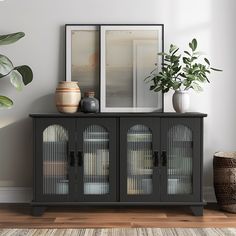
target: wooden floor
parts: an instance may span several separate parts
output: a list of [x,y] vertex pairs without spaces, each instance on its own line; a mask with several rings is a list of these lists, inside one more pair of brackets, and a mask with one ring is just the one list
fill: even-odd
[[30,214],[31,208],[26,205],[16,205],[0,205],[0,228],[100,228],[121,227],[125,228],[140,227],[169,227],[167,228],[176,227],[236,227],[236,214],[233,214],[219,211],[215,205],[208,206],[204,211],[204,217],[196,217],[192,215],[188,207],[109,207],[52,207],[47,209],[43,216],[39,217],[32,217]]

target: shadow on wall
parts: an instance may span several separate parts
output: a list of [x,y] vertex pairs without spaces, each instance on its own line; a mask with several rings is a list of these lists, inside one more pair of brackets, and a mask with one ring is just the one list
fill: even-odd
[[[27,116],[27,118],[16,121],[4,127],[0,128],[0,141],[1,139],[0,148],[0,159],[2,167],[0,173],[0,187],[13,187],[18,186],[27,187],[31,187],[33,179],[32,173],[33,147],[33,127],[31,118]],[[56,111],[56,108],[54,100],[54,94],[49,94],[34,100],[28,110],[30,114],[31,113],[41,113],[52,112]]]
[[51,94],[50,94],[40,97],[32,102],[31,107],[29,107],[29,112],[32,113],[49,113],[56,112],[55,99],[55,94],[53,93]]
[[1,164],[2,166],[0,174],[0,186],[22,186],[27,187],[32,185],[32,162],[33,158],[32,157],[33,153],[32,146],[33,148],[32,133],[32,123],[30,122],[30,118],[27,118],[13,123],[0,129],[1,151]]

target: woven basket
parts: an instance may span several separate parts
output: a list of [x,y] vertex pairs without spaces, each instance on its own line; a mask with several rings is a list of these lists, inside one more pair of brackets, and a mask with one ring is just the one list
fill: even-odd
[[214,174],[214,185],[216,197],[218,204],[221,209],[232,213],[236,213],[236,152],[217,152],[214,156],[213,164]]

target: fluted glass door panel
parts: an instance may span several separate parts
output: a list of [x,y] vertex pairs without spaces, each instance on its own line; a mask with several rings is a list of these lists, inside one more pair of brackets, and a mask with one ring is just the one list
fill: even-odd
[[169,129],[167,140],[167,180],[168,178],[167,187],[167,193],[171,195],[182,194],[193,194],[193,137],[192,130],[188,127],[184,125],[175,125]]
[[68,152],[68,140],[69,142],[68,132],[65,128],[59,125],[49,125],[43,132],[43,195],[65,195],[69,194],[69,190],[68,167],[68,162],[67,158]]
[[144,125],[140,124],[136,124],[138,125],[133,126],[128,130],[127,137],[127,195],[149,195],[153,193],[153,186],[152,177],[153,173],[152,142],[152,133],[150,129]]
[[84,190],[84,194],[91,195],[102,195],[109,194],[109,134],[107,130],[103,127],[98,125],[91,125],[85,129],[83,133],[83,150],[84,154],[83,157],[84,163],[83,168]]

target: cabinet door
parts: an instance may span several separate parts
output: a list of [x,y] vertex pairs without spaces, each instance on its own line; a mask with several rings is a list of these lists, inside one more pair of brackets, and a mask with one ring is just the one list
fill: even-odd
[[77,122],[77,155],[78,159],[77,166],[78,164],[76,181],[77,187],[77,197],[78,201],[87,201],[91,202],[106,201],[116,201],[116,191],[117,185],[116,181],[117,155],[116,150],[117,120],[114,118],[80,118]]
[[201,160],[201,123],[199,118],[161,118],[162,136],[161,144],[162,143],[162,188],[161,201],[200,201],[200,192],[201,172],[200,168]]
[[151,201],[159,201],[160,197],[159,159],[160,145],[160,118],[121,118],[120,127],[120,197],[121,201],[134,201],[138,202]]
[[34,201],[69,201],[73,199],[74,184],[73,180],[75,160],[74,135],[75,124],[74,119],[52,118],[39,118],[35,120],[35,148],[34,171],[35,175],[34,190]]

